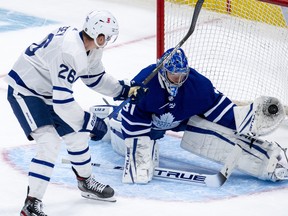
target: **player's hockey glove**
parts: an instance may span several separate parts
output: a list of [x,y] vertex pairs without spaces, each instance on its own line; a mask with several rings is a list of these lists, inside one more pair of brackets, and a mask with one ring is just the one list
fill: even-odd
[[144,88],[142,84],[135,83],[134,81],[131,81],[131,85],[128,95],[129,98],[130,96],[130,103],[136,104],[142,100],[148,92],[148,88]]
[[122,80],[118,82],[123,86],[121,93],[116,97],[114,97],[114,100],[125,100],[129,98],[130,96],[130,102],[135,104],[139,102],[148,92],[148,88],[144,88],[142,84],[136,83],[133,81],[131,81],[130,85],[124,82],[126,81]]
[[81,131],[85,131],[90,132],[90,136],[92,140],[96,141],[100,140],[104,137],[107,132],[107,126],[103,119],[97,117],[96,114],[92,113],[85,112],[84,118],[84,122],[83,127]]

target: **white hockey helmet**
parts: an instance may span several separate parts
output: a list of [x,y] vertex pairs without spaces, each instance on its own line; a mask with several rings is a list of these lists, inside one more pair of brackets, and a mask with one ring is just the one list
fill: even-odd
[[[108,11],[102,10],[104,11],[94,11],[90,12],[87,16],[84,24],[83,29],[90,37],[94,39],[95,44],[99,47],[105,47],[110,40],[113,43],[117,39],[119,31],[118,23],[114,16]],[[105,42],[104,44],[100,46],[97,42],[97,37],[102,33],[105,37]]]

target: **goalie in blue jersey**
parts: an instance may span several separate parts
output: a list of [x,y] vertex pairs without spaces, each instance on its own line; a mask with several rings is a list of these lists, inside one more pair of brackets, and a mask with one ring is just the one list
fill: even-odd
[[[227,97],[217,90],[209,80],[188,65],[188,61],[183,50],[179,48],[169,61],[165,62],[158,72],[145,87],[149,89],[144,97],[139,102],[135,103],[132,97],[130,102],[125,105],[116,117],[110,120],[109,124],[112,129],[110,133],[112,146],[115,151],[125,157],[125,161],[122,182],[127,183],[147,183],[152,179],[154,170],[159,164],[159,153],[157,140],[162,138],[167,130],[178,131],[185,131],[180,146],[190,152],[217,162],[223,163],[235,145],[239,143],[243,149],[242,154],[237,165],[238,169],[261,179],[276,181],[286,178],[287,166],[286,154],[279,145],[273,142],[264,142],[260,144],[241,139],[239,133],[255,138],[260,135],[269,133],[275,129],[285,117],[284,108],[278,99],[271,97],[259,97],[253,103],[246,106],[237,106]],[[132,80],[136,83],[141,83],[174,49],[168,49],[157,64],[153,64],[145,68]]]

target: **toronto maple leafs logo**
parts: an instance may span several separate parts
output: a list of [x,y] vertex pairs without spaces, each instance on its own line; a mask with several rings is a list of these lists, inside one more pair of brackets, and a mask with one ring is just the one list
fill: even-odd
[[181,121],[174,121],[175,117],[169,112],[164,114],[163,114],[158,117],[154,114],[153,116],[152,114],[152,121],[154,125],[158,128],[163,129],[170,129],[178,126],[179,125]]

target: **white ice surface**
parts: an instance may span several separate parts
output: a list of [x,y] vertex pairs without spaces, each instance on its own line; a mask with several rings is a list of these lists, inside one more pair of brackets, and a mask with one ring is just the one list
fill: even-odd
[[[118,78],[130,78],[145,66],[155,61],[155,10],[151,7],[143,7],[135,3],[131,6],[125,3],[121,4],[113,1],[81,0],[44,0],[0,0],[0,8],[10,11],[16,11],[54,21],[60,24],[76,25],[81,29],[83,17],[92,9],[109,9],[117,18],[120,25],[120,34],[117,42],[106,49],[103,61],[107,72],[111,73]],[[164,216],[185,215],[244,216],[256,215],[263,216],[274,215],[287,216],[287,202],[288,190],[284,189],[215,201],[203,202],[184,202],[160,201],[134,197],[132,198],[118,197],[117,203],[107,203],[88,200],[81,197],[78,189],[55,184],[50,184],[43,200],[45,207],[45,212],[50,216],[68,215],[73,216],[85,215],[114,216],[136,216],[158,215]],[[39,40],[47,33],[59,24],[29,28],[17,31],[0,32],[0,57],[1,61],[0,68],[0,95],[1,99],[0,118],[0,134],[1,140],[0,153],[13,147],[24,146],[30,144],[26,139],[6,99],[6,86],[2,79],[10,69],[20,53],[24,49],[32,42]],[[0,190],[1,194],[0,203],[0,216],[7,216],[19,215],[19,211],[22,207],[26,193],[27,177],[23,170],[14,169],[4,158],[4,154],[0,154]],[[75,97],[85,110],[92,105],[102,103],[101,96],[87,89],[80,82],[75,85]],[[287,142],[287,127],[284,126],[271,136],[276,140],[282,143]],[[6,22],[0,20],[1,25]],[[186,189],[189,190],[189,184]]]

